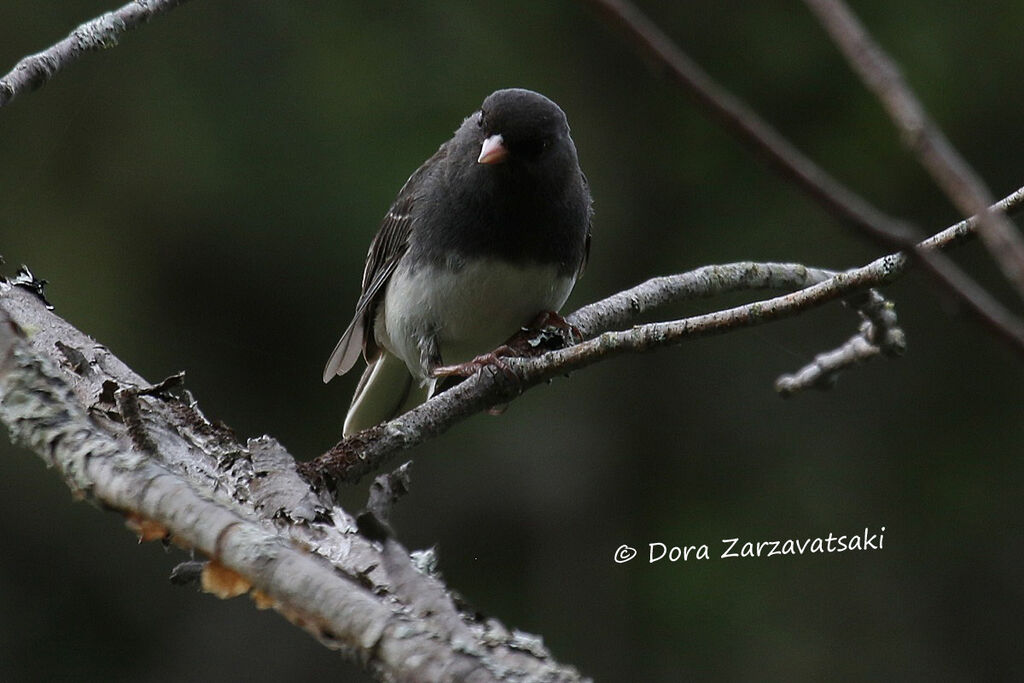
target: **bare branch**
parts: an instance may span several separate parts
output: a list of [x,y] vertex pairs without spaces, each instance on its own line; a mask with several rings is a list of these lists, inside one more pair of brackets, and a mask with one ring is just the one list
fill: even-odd
[[881,354],[892,356],[902,355],[906,348],[905,333],[898,327],[894,306],[874,290],[869,290],[865,294],[866,301],[862,302],[858,309],[864,318],[860,331],[837,349],[817,355],[812,362],[794,374],[783,375],[776,380],[775,389],[786,398],[807,388],[826,389],[833,387],[842,371],[856,364],[862,363]]
[[881,354],[881,349],[867,340],[864,334],[858,333],[837,349],[817,355],[812,362],[794,374],[781,375],[776,381],[775,386],[777,392],[785,398],[805,389],[812,388],[825,390],[833,387],[837,379],[839,372],[853,365],[864,362]]
[[[321,486],[336,478],[352,482],[382,466],[391,456],[437,435],[468,416],[492,406],[510,402],[528,388],[615,355],[652,350],[694,338],[759,324],[785,317],[869,287],[887,283],[900,274],[906,266],[906,259],[893,254],[855,271],[835,274],[797,264],[769,264],[743,263],[704,267],[688,273],[653,279],[577,311],[565,318],[590,338],[574,346],[550,352],[538,358],[511,358],[506,361],[520,381],[512,382],[503,372],[481,372],[398,418],[353,435],[313,461],[300,464],[300,472]],[[681,320],[640,325],[624,331],[605,331],[608,324],[622,325],[664,304],[736,290],[767,288],[798,289],[791,294]]]
[[795,290],[824,281],[835,275],[835,271],[809,267],[799,264],[785,264],[742,262],[731,264],[706,266],[681,274],[653,278],[635,287],[612,295],[603,300],[584,306],[565,318],[590,338],[601,332],[631,325],[640,317],[665,305],[701,298],[707,298],[739,290]]
[[332,648],[340,650],[384,680],[581,681],[578,671],[554,661],[537,638],[511,632],[496,621],[461,612],[441,580],[422,569],[394,539],[378,545],[357,534],[355,519],[329,500],[320,500],[296,474],[294,459],[274,440],[266,436],[241,445],[227,428],[209,423],[186,392],[174,389],[173,382],[152,387],[107,350],[49,311],[31,288],[0,281],[0,420],[7,425],[14,440],[28,446],[64,475],[71,487],[106,508],[122,512],[144,540],[165,538],[208,555],[211,561],[177,572],[179,582],[199,578],[205,590],[226,597],[248,593],[262,606],[270,606]]
[[1024,323],[953,263],[940,255],[917,247],[920,232],[905,223],[887,216],[831,176],[802,153],[744,103],[717,83],[694,62],[663,32],[634,6],[625,0],[583,0],[596,8],[612,25],[618,28],[678,85],[729,132],[832,214],[848,225],[888,247],[905,251],[921,262],[925,270],[982,323],[1019,353],[1024,353]]
[[843,0],[805,0],[862,80],[877,96],[902,134],[904,141],[917,155],[920,161],[947,195],[965,216],[979,215],[978,232],[980,237],[1006,277],[1024,298],[1024,241],[1013,224],[1000,212],[988,211],[994,197],[982,180],[958,153],[929,115],[903,78],[897,65],[871,37]]
[[7,105],[19,94],[37,89],[46,83],[65,67],[76,61],[86,52],[102,50],[115,46],[122,35],[157,16],[173,9],[188,0],[134,0],[118,9],[106,13],[79,26],[64,39],[41,52],[24,58],[5,76],[0,81],[0,107]]
[[[344,650],[383,675],[403,679],[478,674],[482,680],[501,679],[498,672],[576,681],[580,674],[551,660],[535,639],[506,629],[493,620],[480,622],[437,600],[451,600],[435,576],[413,574],[421,566],[387,535],[381,548],[354,532],[357,523],[343,509],[315,496],[297,474],[294,459],[268,436],[241,445],[227,429],[209,423],[176,378],[151,386],[106,350],[47,310],[37,281],[25,270],[0,289],[0,416],[16,440],[30,446],[64,474],[73,488],[128,516],[144,538],[168,537],[213,558],[198,571],[205,589],[229,596],[248,591],[331,646]],[[738,264],[706,267],[686,274],[653,280],[583,308],[568,318],[592,336],[609,324],[623,324],[672,301],[744,288],[800,288],[791,294],[708,314],[601,334],[578,345],[533,358],[508,360],[522,382],[510,382],[503,372],[479,374],[395,420],[363,432],[302,470],[327,481],[339,474],[353,479],[375,468],[400,449],[419,443],[482,408],[511,400],[528,387],[620,353],[651,349],[784,317],[897,279],[911,264],[905,254],[891,254],[856,270],[836,274],[795,264]],[[927,248],[938,249],[962,242],[974,226],[968,219],[927,240]],[[1024,188],[999,203],[1007,211],[1024,203]],[[861,304],[856,303],[875,327],[891,327]],[[226,573],[235,580],[226,583],[209,578]]]
[[[538,358],[507,360],[520,381],[514,384],[501,372],[481,372],[393,420],[355,434],[312,461],[300,464],[299,471],[319,488],[338,480],[355,481],[384,465],[390,457],[439,434],[465,418],[494,405],[510,402],[530,387],[611,356],[677,344],[689,339],[721,333],[778,319],[897,280],[911,265],[909,257],[902,252],[886,255],[862,267],[841,273],[792,264],[743,263],[704,267],[688,273],[652,279],[633,288],[584,307],[565,317],[591,339],[571,347],[550,352]],[[741,289],[799,289],[785,295],[725,310],[675,321],[648,324],[617,332],[604,331],[614,327],[621,327],[664,304]],[[920,244],[921,250],[939,250],[963,243],[977,224],[974,216],[937,233]],[[1024,187],[997,203],[993,208],[1008,213],[1024,206]],[[1024,327],[1006,329],[1017,336],[1013,348],[1024,350]],[[895,351],[899,342],[894,338],[886,342]]]

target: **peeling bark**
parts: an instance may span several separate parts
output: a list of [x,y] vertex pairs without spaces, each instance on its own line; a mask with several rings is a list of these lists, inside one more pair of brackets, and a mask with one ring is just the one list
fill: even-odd
[[270,606],[332,648],[336,648],[383,680],[548,681],[582,681],[577,670],[553,660],[538,638],[510,631],[498,622],[461,612],[444,583],[418,565],[392,537],[375,544],[357,533],[354,518],[327,497],[318,496],[297,473],[294,459],[275,439],[266,436],[240,443],[227,427],[209,422],[177,377],[152,386],[101,345],[54,314],[32,288],[6,281],[0,283],[0,416],[15,441],[32,449],[65,477],[70,487],[92,502],[123,514],[144,539],[165,537],[179,545],[202,552],[213,561],[201,571],[207,588],[228,596],[248,590],[259,606]]

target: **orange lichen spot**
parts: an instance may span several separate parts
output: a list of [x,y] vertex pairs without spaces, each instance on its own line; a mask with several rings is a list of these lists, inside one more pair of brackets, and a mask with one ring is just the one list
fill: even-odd
[[273,607],[275,603],[274,599],[266,593],[258,589],[253,588],[250,592],[250,596],[254,603],[257,609],[264,610]]
[[190,551],[194,548],[189,541],[177,535],[172,535],[168,539],[170,543],[172,543],[179,548],[183,550]]
[[215,560],[211,560],[204,567],[201,574],[201,585],[203,590],[222,599],[232,598],[243,594],[250,590],[252,584],[244,576],[222,565]]
[[164,526],[158,522],[144,518],[134,513],[129,513],[126,517],[126,525],[131,531],[137,535],[140,543],[149,541],[162,540],[169,536],[169,530]]

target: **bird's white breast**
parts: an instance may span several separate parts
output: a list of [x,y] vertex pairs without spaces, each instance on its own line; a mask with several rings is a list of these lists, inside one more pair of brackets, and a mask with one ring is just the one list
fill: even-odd
[[496,348],[543,311],[557,311],[568,297],[574,284],[574,278],[558,274],[556,266],[516,265],[490,259],[469,262],[457,270],[442,266],[422,265],[412,269],[405,263],[401,263],[389,282],[384,303],[375,326],[379,342],[405,361],[413,375],[421,378],[419,343],[427,336],[436,335],[444,364],[459,363]]

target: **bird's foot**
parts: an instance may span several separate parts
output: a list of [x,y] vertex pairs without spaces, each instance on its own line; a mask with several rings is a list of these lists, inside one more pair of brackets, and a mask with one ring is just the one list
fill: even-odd
[[491,366],[496,367],[512,380],[517,380],[517,377],[504,359],[508,357],[513,357],[519,355],[513,348],[506,344],[490,352],[478,356],[471,360],[461,363],[436,367],[430,373],[431,377],[440,378],[460,377],[465,378],[470,377],[486,367]]
[[530,325],[522,328],[504,344],[492,351],[462,363],[440,366],[431,370],[430,376],[436,378],[468,378],[488,366],[492,366],[503,372],[510,380],[518,381],[518,377],[509,366],[505,359],[515,357],[533,357],[542,355],[548,351],[574,345],[583,340],[582,332],[555,312],[545,311],[538,315]]

